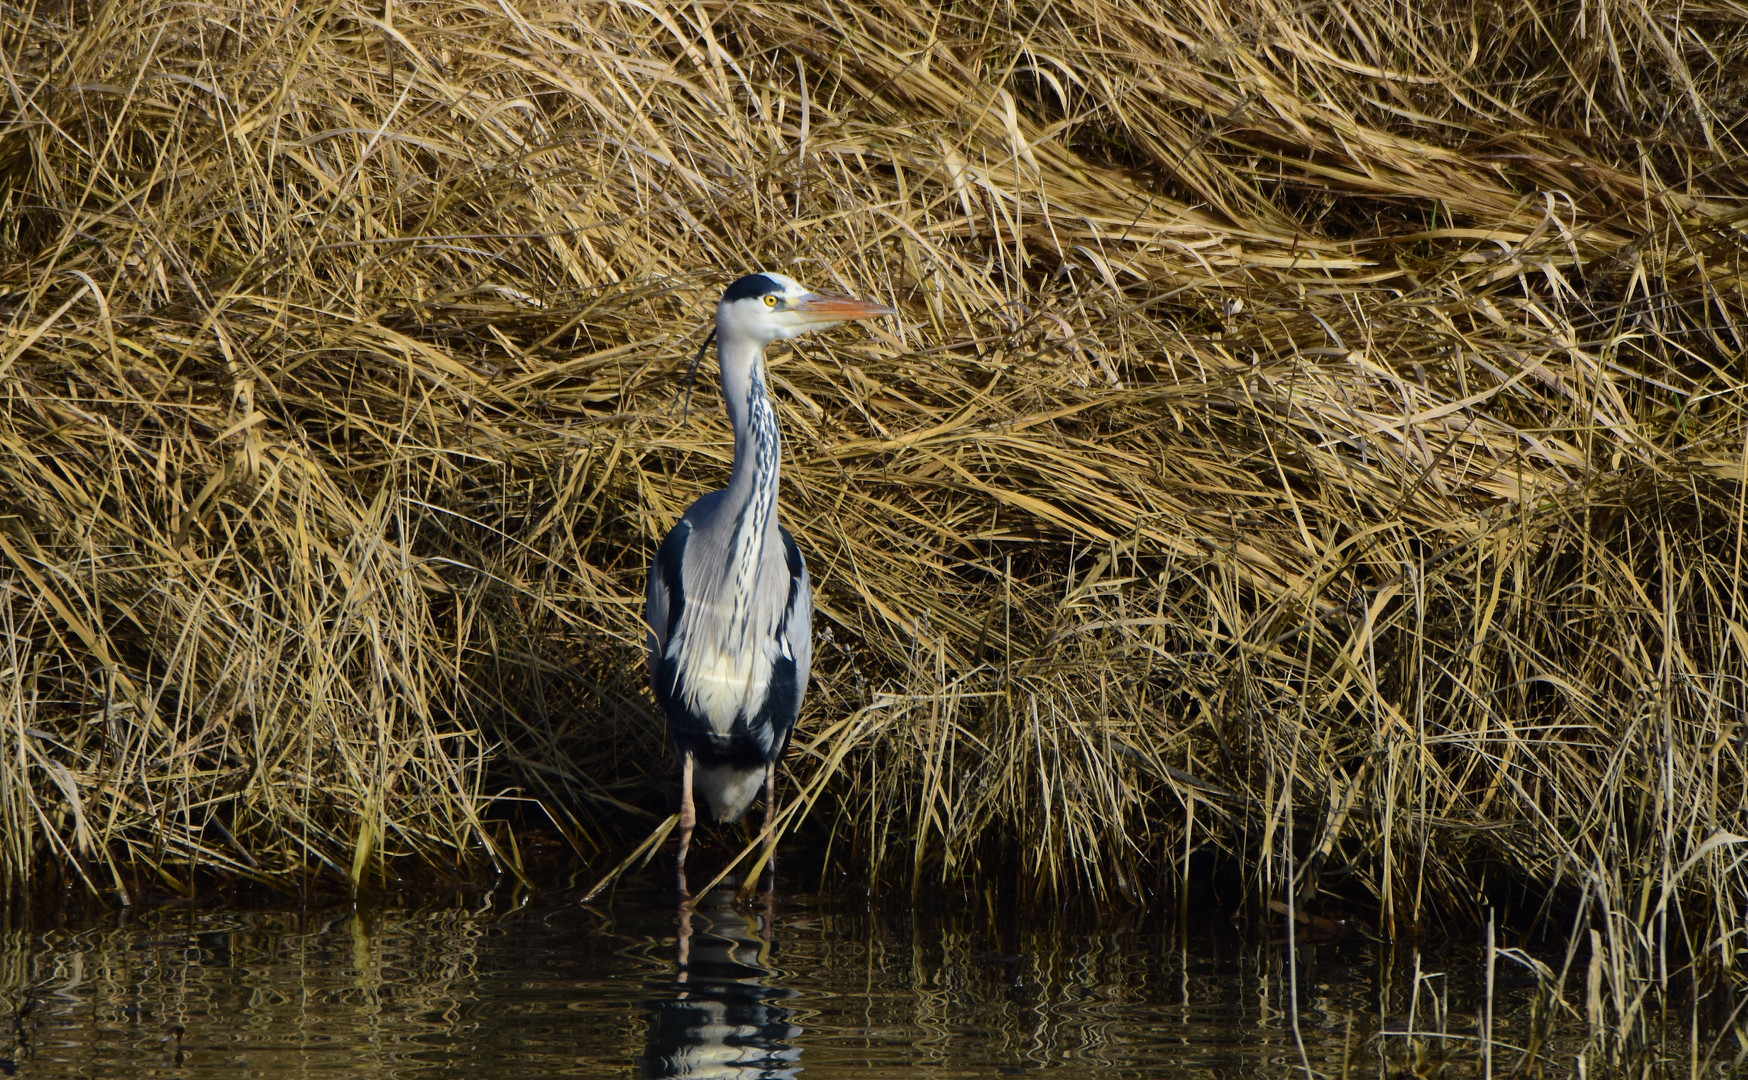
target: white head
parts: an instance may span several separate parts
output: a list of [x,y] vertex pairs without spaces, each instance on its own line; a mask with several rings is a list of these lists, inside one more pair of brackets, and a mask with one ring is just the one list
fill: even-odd
[[723,338],[751,339],[762,346],[776,340],[789,339],[842,322],[896,313],[894,308],[846,297],[812,292],[791,278],[774,272],[761,272],[742,277],[728,287],[717,307],[717,332]]

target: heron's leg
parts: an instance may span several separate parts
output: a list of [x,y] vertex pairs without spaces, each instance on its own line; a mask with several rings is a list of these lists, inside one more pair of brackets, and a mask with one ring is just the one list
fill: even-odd
[[765,783],[765,830],[766,889],[767,893],[774,891],[775,875],[775,838],[774,831],[775,809],[775,760],[767,764]]
[[682,902],[689,898],[685,868],[686,859],[696,821],[696,815],[693,791],[694,759],[692,752],[686,751],[683,760],[681,802],[679,816],[680,837],[676,865],[677,883]]

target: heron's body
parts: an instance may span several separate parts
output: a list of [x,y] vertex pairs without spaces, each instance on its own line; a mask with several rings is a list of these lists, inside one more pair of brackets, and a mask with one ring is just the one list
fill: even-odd
[[[679,752],[695,758],[698,782],[718,822],[738,821],[757,794],[769,767],[784,751],[807,686],[811,648],[811,587],[803,559],[789,534],[769,515],[763,529],[753,514],[722,521],[711,514],[730,493],[726,490],[710,493],[693,504],[659,550],[650,586],[649,618],[658,642],[651,650],[651,676],[656,696],[668,717],[670,738]],[[733,565],[735,573],[717,576],[715,569]]]
[[769,342],[849,319],[888,313],[890,309],[846,298],[819,296],[780,274],[755,274],[731,284],[718,307],[717,334],[723,393],[735,434],[735,459],[728,486],[695,500],[660,546],[648,581],[649,666],[654,694],[667,715],[670,738],[683,761],[679,870],[684,890],[684,860],[694,817],[692,798],[694,774],[718,822],[737,821],[764,786],[769,825],[775,765],[791,735],[810,673],[812,594],[804,559],[789,532],[777,522],[781,445],[776,415],[765,384],[764,353]]

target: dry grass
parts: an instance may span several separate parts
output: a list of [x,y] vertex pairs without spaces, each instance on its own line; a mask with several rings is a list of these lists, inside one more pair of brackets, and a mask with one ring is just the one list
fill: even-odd
[[903,319],[774,357],[788,452],[784,508],[819,582],[821,668],[793,761],[814,840],[863,878],[998,877],[1054,895],[1168,895],[1200,848],[1242,857],[1263,896],[1317,884],[1376,901],[1386,928],[1472,912],[1509,884],[1626,918],[1639,972],[1665,946],[1733,971],[1745,909],[1748,611],[1742,611],[1748,400],[1744,395],[1748,7],[1732,0],[1155,4],[1121,0],[932,11],[898,5],[333,1],[314,4],[169,3],[5,8],[0,136],[0,623],[0,867],[12,882],[56,861],[103,889],[129,889],[144,869],[181,887],[195,865],[278,882],[318,866],[357,882],[385,855],[517,865],[514,836],[486,812],[524,798],[601,866],[639,842],[669,806],[659,723],[641,682],[641,578],[655,539],[727,470],[728,429],[718,408],[674,409],[680,373],[723,281],[760,266],[900,305]]

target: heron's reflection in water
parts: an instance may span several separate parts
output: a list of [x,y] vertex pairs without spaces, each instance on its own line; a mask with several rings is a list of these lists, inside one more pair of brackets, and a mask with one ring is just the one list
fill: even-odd
[[[800,1049],[789,1044],[801,1033],[784,1003],[796,992],[771,984],[775,973],[768,963],[770,940],[759,931],[759,920],[732,907],[733,889],[720,889],[691,906],[682,906],[679,917],[677,971],[672,980],[659,985],[660,996],[645,1004],[651,1011],[647,1044],[641,1063],[643,1077],[683,1078],[792,1078],[800,1075]],[[768,906],[764,926],[770,927]]]

